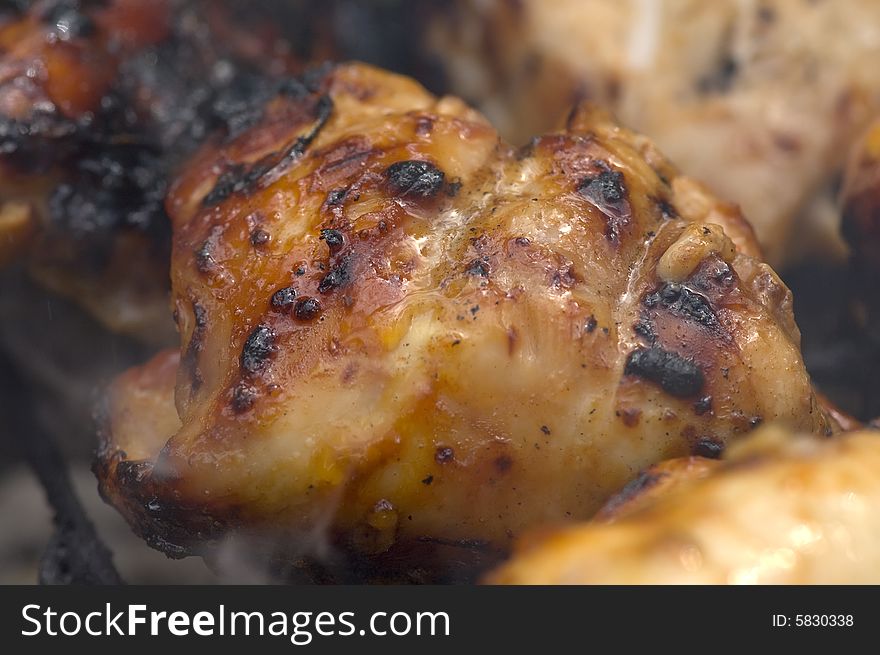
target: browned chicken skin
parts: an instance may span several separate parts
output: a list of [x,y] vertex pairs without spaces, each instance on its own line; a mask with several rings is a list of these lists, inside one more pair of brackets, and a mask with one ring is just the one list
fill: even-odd
[[483,118],[455,98],[436,99],[412,81],[359,64],[315,71],[268,102],[259,123],[235,138],[215,139],[191,161],[167,200],[173,228],[172,286],[182,346],[121,377],[110,394],[97,470],[102,492],[152,544],[174,555],[210,551],[225,534],[269,535],[289,561],[338,551],[404,572],[431,565],[430,580],[459,564],[463,573],[501,554],[522,530],[548,522],[589,517],[638,470],[669,457],[718,451],[765,419],[822,434],[835,428],[817,404],[799,354],[789,292],[767,265],[760,263],[752,232],[735,207],[718,202],[692,180],[679,176],[648,140],[613,125],[604,114],[579,106],[564,129],[514,151]]
[[[180,164],[212,131],[236,132],[257,118],[251,106],[261,104],[287,73],[300,70],[302,63],[259,7],[247,12],[233,0],[218,2],[171,0],[43,0],[18,11],[6,12],[0,23],[0,260],[25,259],[31,272],[42,284],[82,305],[106,327],[155,343],[168,343],[174,331],[168,318],[168,267],[170,231],[163,205],[169,179]],[[297,44],[302,52],[320,58],[328,52],[304,42]]]
[[543,534],[523,543],[520,552],[488,578],[489,583],[512,584],[876,584],[880,578],[878,503],[880,499],[880,432],[852,432],[830,440],[794,436],[777,428],[763,428],[759,434],[733,447],[727,462],[672,461],[646,473],[657,478],[656,488],[647,483],[641,496],[633,485],[605,520]]

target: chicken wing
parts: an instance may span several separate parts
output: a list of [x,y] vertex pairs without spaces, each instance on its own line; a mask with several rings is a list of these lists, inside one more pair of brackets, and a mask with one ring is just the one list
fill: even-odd
[[836,427],[817,403],[801,360],[788,289],[760,258],[751,230],[734,205],[724,204],[670,166],[649,140],[618,127],[603,113],[580,105],[564,127],[517,150],[506,144],[484,118],[455,98],[435,98],[411,80],[355,64],[317,70],[270,99],[259,123],[234,138],[214,141],[195,156],[175,183],[167,203],[173,226],[172,288],[182,346],[121,377],[110,394],[97,470],[102,492],[152,544],[175,555],[209,551],[226,534],[270,535],[288,560],[335,551],[401,571],[435,565],[437,574],[497,557],[523,529],[557,519],[589,517],[638,470],[661,460],[690,453],[716,453],[766,419],[824,435]]
[[[519,2],[462,0],[452,12],[444,2],[432,25],[432,51],[443,61],[452,90],[477,103],[501,129],[502,133],[519,142],[548,128],[578,98],[588,98],[612,109],[623,123],[650,136],[685,173],[699,177],[722,197],[741,204],[774,266],[795,257],[810,226],[825,238],[815,244],[822,254],[842,253],[837,231],[840,216],[833,203],[834,187],[847,147],[880,106],[880,4],[872,0],[813,1],[809,0],[620,0],[524,0]],[[791,228],[797,215],[804,217],[802,227],[793,233]]]
[[852,432],[831,440],[792,437],[783,430],[770,427],[731,448],[729,458],[708,472],[702,468],[670,463],[669,469],[679,476],[675,483],[627,508],[610,523],[591,523],[536,537],[510,561],[487,578],[490,583],[517,584],[876,584],[880,579],[880,517],[876,510],[880,497],[880,432]]

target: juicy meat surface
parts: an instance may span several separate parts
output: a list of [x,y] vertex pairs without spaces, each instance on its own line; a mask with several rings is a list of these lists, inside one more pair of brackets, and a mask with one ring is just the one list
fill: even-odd
[[829,440],[798,438],[778,428],[767,428],[733,448],[729,459],[708,468],[673,461],[665,465],[665,473],[676,480],[666,482],[665,488],[625,510],[610,522],[595,522],[536,537],[488,579],[490,583],[515,584],[876,584],[880,577],[880,557],[877,546],[880,535],[880,517],[876,511],[880,498],[880,435],[875,432],[851,432]]
[[836,428],[817,403],[801,360],[788,290],[760,256],[751,230],[738,211],[677,172],[648,140],[613,124],[605,114],[580,105],[563,130],[543,136],[518,151],[504,142],[484,118],[455,98],[435,98],[414,82],[361,64],[317,69],[269,100],[259,122],[234,138],[214,140],[189,161],[166,202],[173,225],[172,292],[182,346],[122,376],[110,391],[97,470],[102,492],[153,545],[176,555],[209,551],[225,534],[269,535],[289,560],[336,551],[403,569],[425,565],[426,550],[449,548],[436,566],[498,556],[526,528],[549,522],[589,517],[638,470],[667,458],[718,451],[765,420],[825,435]]
[[[648,135],[685,173],[699,178],[721,197],[741,204],[772,264],[779,265],[808,247],[825,255],[841,253],[836,233],[840,210],[834,204],[835,186],[847,147],[880,107],[880,4],[872,0],[817,2],[810,0],[664,0],[523,0],[519,2],[460,0],[453,11],[443,2],[431,27],[431,48],[445,68],[452,91],[478,104],[508,137],[520,142],[549,128],[577,100],[585,97],[613,110],[622,123]],[[809,240],[808,231],[824,238]]]

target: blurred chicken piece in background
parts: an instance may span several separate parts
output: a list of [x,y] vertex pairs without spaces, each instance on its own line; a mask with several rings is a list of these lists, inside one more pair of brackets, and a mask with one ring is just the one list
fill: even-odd
[[681,170],[705,182],[721,197],[740,204],[756,231],[770,263],[776,266],[810,255],[842,258],[845,250],[838,236],[839,210],[835,204],[836,185],[847,148],[880,107],[880,4],[874,0],[712,0],[458,0],[451,11],[443,2],[429,27],[432,52],[444,63],[450,90],[479,106],[508,138],[519,144],[551,127],[579,99],[587,98],[611,109],[622,123],[651,137]]

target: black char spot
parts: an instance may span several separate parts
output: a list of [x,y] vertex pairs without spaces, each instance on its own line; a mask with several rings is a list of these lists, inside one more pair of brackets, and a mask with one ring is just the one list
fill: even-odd
[[454,451],[451,447],[445,447],[441,446],[436,449],[435,454],[435,461],[442,464],[447,463],[453,460],[455,456]]
[[695,395],[702,389],[705,381],[703,373],[695,363],[676,354],[657,347],[640,348],[630,353],[625,366],[625,374],[641,377],[657,384],[665,391],[671,395],[678,397],[686,397]]
[[490,265],[488,256],[473,260],[465,271],[468,275],[488,278],[490,274]]
[[318,286],[318,291],[323,294],[346,285],[351,281],[351,262],[349,257],[344,257],[337,266],[323,277]]
[[197,270],[201,273],[205,274],[211,271],[215,265],[215,261],[212,253],[213,247],[213,241],[209,238],[203,242],[201,246],[195,251],[195,259]]
[[661,306],[669,310],[674,314],[696,322],[710,329],[717,330],[721,327],[709,302],[705,297],[692,291],[686,287],[675,283],[668,283],[657,291],[645,297],[644,304],[649,308]]
[[291,287],[288,287],[277,290],[273,295],[270,302],[273,308],[280,311],[287,311],[292,307],[297,297],[297,291]]
[[642,316],[638,322],[634,325],[633,329],[635,333],[644,338],[650,343],[652,344],[656,341],[657,337],[652,321],[647,316]]
[[193,393],[201,386],[202,380],[202,376],[198,364],[199,357],[203,349],[208,317],[207,312],[201,304],[196,301],[192,301],[192,309],[195,323],[191,338],[183,357],[182,364],[188,371],[191,381],[191,387]]
[[269,326],[263,325],[259,325],[251,332],[246,341],[241,356],[241,367],[248,374],[252,375],[260,371],[265,365],[267,361],[276,350],[275,340],[276,336],[273,330]]
[[662,218],[666,220],[674,219],[678,217],[678,213],[673,205],[668,201],[664,199],[657,199],[657,207]]
[[630,217],[630,210],[623,173],[606,168],[594,176],[584,178],[580,183],[577,190],[579,194],[587,199],[605,213],[608,218],[606,230],[606,237],[613,241],[618,241],[620,234],[620,230],[628,221]]
[[251,408],[258,397],[258,392],[256,388],[243,382],[235,386],[232,393],[231,406],[235,413],[241,413]]
[[654,486],[663,479],[667,475],[658,473],[649,470],[638,473],[640,474],[624,486],[619,493],[612,498],[602,509],[602,514],[607,515],[612,514],[629,502]]
[[588,177],[581,181],[578,192],[582,195],[603,206],[613,206],[624,201],[626,197],[626,192],[623,175],[620,171],[606,170],[593,177]]
[[253,246],[258,247],[265,245],[270,239],[270,234],[262,228],[257,228],[253,230],[250,236],[250,241]]
[[347,194],[347,189],[335,189],[328,194],[326,202],[328,206],[336,206],[340,205],[345,198]]
[[712,406],[712,396],[706,396],[697,400],[694,404],[694,410],[697,415],[702,415],[711,410]]
[[345,240],[343,233],[334,229],[322,229],[320,239],[326,243],[331,253],[336,253],[344,246]]
[[290,145],[278,151],[271,153],[249,166],[238,163],[231,164],[218,178],[213,188],[202,200],[203,207],[212,207],[224,201],[234,194],[250,194],[258,188],[274,182],[288,170],[290,166],[302,156],[326,124],[333,110],[333,103],[329,96],[324,95],[318,98],[315,107],[316,123],[308,133],[295,139]]
[[413,196],[427,198],[436,195],[443,185],[445,177],[445,173],[428,161],[408,160],[395,163],[388,167],[385,173],[390,186],[395,193],[402,196]]
[[711,459],[719,459],[723,453],[724,449],[724,444],[712,438],[706,437],[698,440],[694,446],[692,451],[694,455]]
[[294,310],[294,314],[298,320],[309,321],[317,317],[321,310],[320,302],[317,299],[309,297],[305,297],[297,300]]

